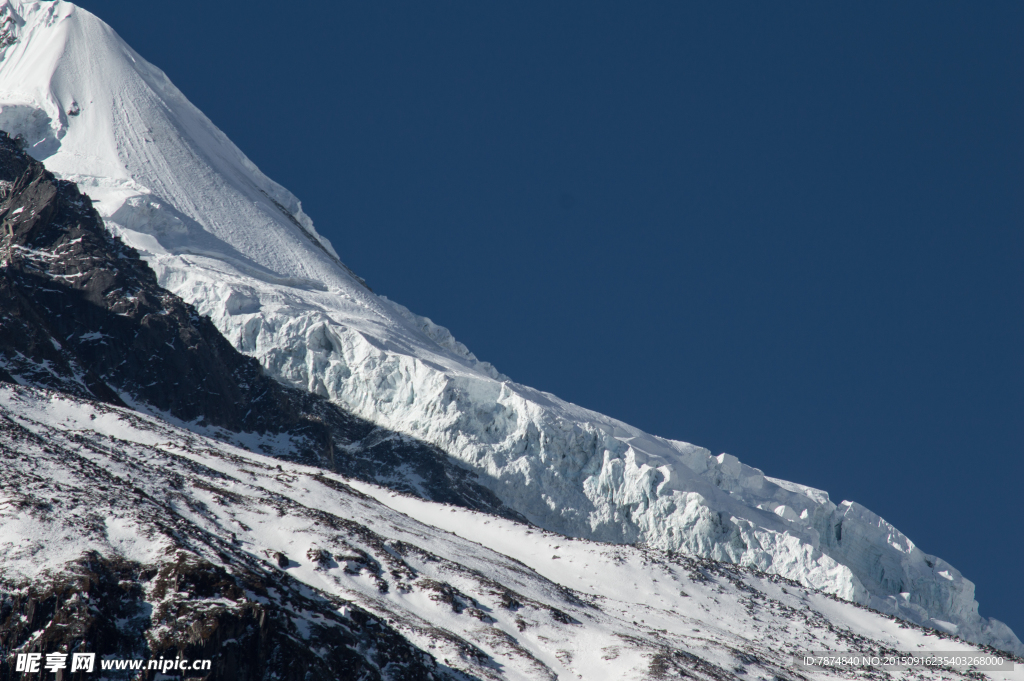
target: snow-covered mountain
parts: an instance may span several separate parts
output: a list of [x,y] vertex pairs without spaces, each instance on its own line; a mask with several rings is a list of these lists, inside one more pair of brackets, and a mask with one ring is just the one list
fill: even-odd
[[[143,254],[159,284],[208,317],[225,338],[282,383],[325,398],[356,417],[439,449],[479,476],[476,480],[508,508],[545,530],[594,541],[635,544],[724,561],[779,576],[907,620],[1020,654],[1024,646],[1004,624],[979,616],[973,584],[943,560],[923,553],[891,524],[854,502],[833,503],[825,492],[771,478],[727,455],[655,436],[516,383],[478,359],[444,329],[369,290],[316,231],[294,196],[265,176],[157,70],[96,17],[68,3],[6,0],[0,7],[0,128],[21,137],[30,154],[61,178],[73,181],[92,198],[108,229]],[[409,473],[395,483],[428,498]]]
[[[113,665],[152,660],[208,660],[211,679],[554,679],[561,675],[585,678],[740,678],[752,675],[782,678],[801,667],[799,653],[846,648],[880,656],[931,650],[972,653],[975,648],[946,634],[911,626],[773,575],[678,553],[574,540],[525,524],[472,482],[472,473],[445,469],[436,449],[365,423],[319,396],[278,384],[228,344],[207,319],[155,283],[155,276],[134,251],[107,232],[89,200],[71,183],[58,181],[4,134],[0,136],[0,254],[0,601],[0,679],[40,678],[39,674],[17,675],[17,655],[98,654],[104,678],[168,678]],[[924,678],[968,678],[967,669],[945,665]],[[810,677],[855,678],[861,671],[809,669]],[[1020,679],[1024,669],[991,671],[992,679]],[[405,495],[394,492],[411,476],[420,481]]]

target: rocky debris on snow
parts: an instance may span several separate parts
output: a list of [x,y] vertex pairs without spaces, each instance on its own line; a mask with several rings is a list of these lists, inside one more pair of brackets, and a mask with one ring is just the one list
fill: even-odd
[[[926,650],[985,651],[946,634],[916,626],[767,573],[681,553],[568,539],[513,520],[405,495],[325,471],[256,454],[126,409],[57,392],[0,384],[0,605],[0,679],[25,678],[10,666],[17,652],[94,651],[105,658],[150,659],[173,656],[212,660],[217,679],[391,678],[396,679],[620,679],[866,678],[863,670],[798,669],[793,657],[810,649],[851,650],[877,654]],[[985,673],[945,668],[914,672],[921,679],[1021,679],[1024,667],[1014,673]],[[876,669],[870,678],[900,678]]]

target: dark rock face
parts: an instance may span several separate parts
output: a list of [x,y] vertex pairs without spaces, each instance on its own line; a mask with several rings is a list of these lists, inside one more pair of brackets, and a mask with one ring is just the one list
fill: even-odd
[[[158,669],[101,670],[102,659],[142,660],[145,668],[150,660],[183,658],[191,662],[210,660],[209,669],[181,672],[186,678],[229,680],[272,679],[295,681],[347,678],[408,680],[425,679],[438,668],[435,661],[377,618],[349,604],[345,616],[337,611],[343,604],[319,594],[307,595],[286,576],[250,566],[234,568],[233,574],[182,549],[157,568],[91,554],[66,567],[60,577],[48,584],[37,583],[17,592],[0,593],[0,651],[27,653],[96,653],[94,672],[63,670],[63,678],[79,681],[97,677],[148,680],[158,677]],[[0,681],[53,678],[42,666],[37,674],[17,672],[9,653],[0,658]]]
[[[6,185],[0,210],[0,257],[5,265],[0,290],[4,318],[2,340],[10,371],[21,369],[42,386],[118,403],[118,392],[186,421],[202,420],[236,431],[263,431],[297,426],[301,419],[295,405],[282,397],[283,389],[262,376],[258,364],[234,351],[211,324],[182,301],[159,287],[152,272],[134,251],[106,232],[90,201],[73,184],[56,180],[38,163],[14,151],[12,144],[0,140],[0,181]],[[38,360],[50,360],[45,372],[38,369]]]
[[373,425],[346,412],[322,398],[283,385],[264,375],[258,362],[237,352],[212,324],[192,307],[159,286],[153,273],[137,252],[106,232],[88,197],[80,193],[74,184],[56,179],[4,134],[0,135],[0,381],[52,389],[117,405],[142,408],[202,426],[258,435],[289,434],[294,445],[287,457],[428,498],[517,518],[495,495],[474,481],[475,474],[462,469],[435,447]]

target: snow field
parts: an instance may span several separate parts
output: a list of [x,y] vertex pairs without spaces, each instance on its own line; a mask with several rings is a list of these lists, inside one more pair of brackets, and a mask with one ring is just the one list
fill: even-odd
[[[969,645],[765,574],[662,551],[573,539],[496,517],[405,496],[308,467],[289,464],[212,440],[138,413],[67,398],[50,392],[0,386],[0,417],[48,443],[46,447],[26,445],[28,436],[19,440],[19,456],[4,470],[4,489],[26,490],[25,480],[38,480],[33,499],[55,498],[51,508],[25,506],[0,516],[5,556],[0,577],[5,584],[37,578],[40,568],[52,574],[87,550],[157,565],[175,545],[231,570],[224,537],[240,552],[292,576],[313,591],[342,597],[389,621],[399,632],[453,669],[484,678],[524,679],[555,678],[610,679],[649,678],[660,670],[684,669],[700,678],[725,673],[748,679],[790,674],[793,655],[808,650],[975,650]],[[109,489],[137,489],[146,503],[123,501]],[[811,670],[807,678],[846,678],[846,673]],[[953,671],[929,671],[921,678],[961,678]],[[988,673],[989,678],[1024,678],[1021,668],[1011,673]],[[61,499],[90,497],[91,502],[73,506],[55,501]],[[11,447],[10,431],[4,430],[3,446]]]

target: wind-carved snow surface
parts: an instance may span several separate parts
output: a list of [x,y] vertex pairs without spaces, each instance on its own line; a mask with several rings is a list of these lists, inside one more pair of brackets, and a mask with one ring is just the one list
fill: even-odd
[[649,435],[626,424],[515,383],[475,357],[445,329],[374,293],[341,262],[329,242],[317,233],[296,197],[261,173],[168,79],[127,45],[103,21],[68,3],[8,1],[0,6],[0,128],[22,137],[27,149],[59,177],[75,181],[92,198],[108,227],[142,252],[163,285],[206,314],[239,350],[258,359],[273,377],[327,397],[363,417],[436,444],[480,474],[480,481],[538,526],[571,536],[684,551],[772,572],[881,611],[1006,650],[1024,654],[1024,646],[1007,626],[979,615],[973,585],[948,563],[922,552],[891,524],[854,502],[833,503],[823,491],[771,478],[726,454],[714,456],[706,449]]

